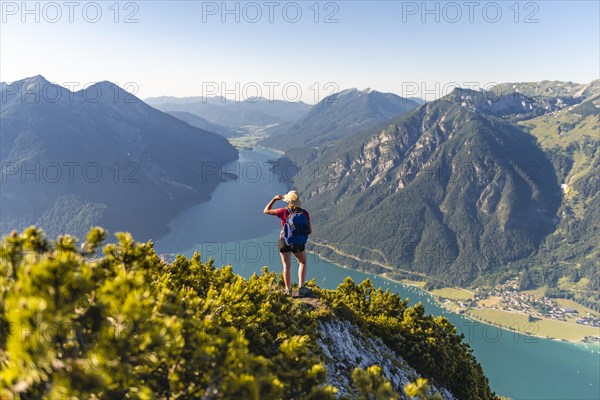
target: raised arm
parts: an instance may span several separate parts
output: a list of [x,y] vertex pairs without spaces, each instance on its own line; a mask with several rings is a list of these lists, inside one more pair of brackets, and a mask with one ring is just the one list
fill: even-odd
[[270,201],[265,207],[263,211],[264,214],[272,215],[276,215],[276,210],[272,210],[272,207],[275,202],[282,199],[284,197],[280,195],[277,195],[270,200]]

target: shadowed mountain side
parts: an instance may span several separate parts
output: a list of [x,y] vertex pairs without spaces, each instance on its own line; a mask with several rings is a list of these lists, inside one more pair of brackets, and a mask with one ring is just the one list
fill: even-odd
[[0,158],[3,166],[1,204],[3,232],[37,223],[53,234],[66,229],[79,236],[94,224],[103,224],[112,231],[128,229],[145,239],[167,233],[166,223],[183,207],[209,199],[210,193],[222,179],[218,171],[220,163],[237,159],[237,151],[220,135],[194,127],[172,116],[156,110],[110,82],[102,82],[78,92],[70,92],[38,76],[13,83],[2,90],[3,107],[0,116],[2,125]]

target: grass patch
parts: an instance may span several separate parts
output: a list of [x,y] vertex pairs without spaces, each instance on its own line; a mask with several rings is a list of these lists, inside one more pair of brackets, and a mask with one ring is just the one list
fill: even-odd
[[594,316],[599,316],[600,314],[597,312],[578,303],[572,300],[568,299],[557,298],[552,300],[562,307],[566,307],[571,308],[579,312],[579,316],[586,316],[588,313]]
[[[598,117],[593,114],[584,118],[575,114],[569,113],[569,108],[566,108],[556,113],[543,115],[534,119],[522,121],[517,124],[529,128],[531,134],[535,136],[542,147],[546,149],[557,147],[565,149],[573,142],[582,142],[585,137],[591,138],[595,138],[594,131],[598,129],[597,125]],[[565,132],[560,132],[558,127],[571,126],[573,128]]]
[[423,289],[427,282],[425,281],[421,281],[406,279],[401,279],[400,282],[407,285],[416,286]]
[[522,291],[523,294],[527,294],[532,295],[538,298],[542,298],[545,297],[546,286],[542,286],[535,289]]
[[600,328],[597,328],[560,321],[543,318],[530,322],[528,315],[524,314],[492,309],[473,309],[467,313],[480,320],[518,331],[525,334],[529,334],[542,337],[559,339],[573,341],[581,341],[584,336],[593,336],[600,335]]
[[571,281],[569,277],[564,276],[559,278],[557,286],[561,289],[573,292],[587,292],[589,282],[589,278],[583,277],[576,283]]
[[267,136],[266,130],[276,125],[276,124],[265,126],[243,126],[249,132],[245,135],[238,137],[228,138],[229,142],[236,148],[252,148],[258,145],[259,142]]
[[572,159],[573,164],[562,182],[571,185],[569,193],[564,195],[564,201],[572,211],[575,217],[579,219],[583,217],[590,199],[582,195],[572,187],[577,181],[593,172],[594,159],[598,157],[598,152],[594,150],[590,153],[590,149],[580,147],[585,143],[590,142],[588,146],[597,146],[600,135],[600,120],[597,113],[582,116],[572,112],[573,107],[567,107],[557,112],[543,115],[534,119],[518,122],[521,126],[526,127],[532,135],[536,137],[539,144],[545,150],[560,149]]
[[494,306],[500,302],[500,297],[498,296],[490,296],[489,298],[483,299],[478,302],[478,305],[482,307],[488,307],[490,308]]
[[473,298],[474,294],[466,289],[454,288],[443,288],[439,289],[436,289],[430,292],[437,296],[455,300],[468,300]]

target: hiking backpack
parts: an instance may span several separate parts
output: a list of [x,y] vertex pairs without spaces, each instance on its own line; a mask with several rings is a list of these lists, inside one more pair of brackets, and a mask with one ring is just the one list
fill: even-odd
[[307,242],[309,229],[308,218],[304,210],[300,209],[301,210],[291,211],[286,220],[283,229],[283,238],[287,245],[303,245]]

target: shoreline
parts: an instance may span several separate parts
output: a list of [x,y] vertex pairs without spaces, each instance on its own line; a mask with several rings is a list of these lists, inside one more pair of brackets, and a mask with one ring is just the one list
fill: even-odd
[[[489,325],[526,336],[565,342],[581,345],[595,344],[600,346],[600,342],[594,342],[584,341],[582,338],[595,335],[584,335],[579,340],[557,337],[551,337],[547,335],[523,332],[502,324],[495,321],[489,321],[472,314],[470,311],[477,310],[493,310],[503,312],[510,312],[506,310],[500,310],[490,307],[480,307],[466,310],[462,313],[457,312],[456,308],[448,305],[440,299],[445,297],[427,290],[422,285],[412,282],[423,282],[417,279],[396,279],[389,277],[386,272],[380,273],[374,273],[358,268],[351,268],[336,261],[334,261],[316,251],[311,251],[307,250],[308,253],[316,255],[320,258],[334,265],[343,269],[365,273],[385,279],[390,282],[416,288],[433,300],[439,307],[458,316],[462,316],[483,324]],[[396,271],[395,267],[378,262],[363,259],[349,254],[345,254],[335,247],[330,244],[320,242],[312,240],[313,244],[318,248],[322,246],[326,247],[343,257],[349,257],[359,262],[392,271]],[[255,144],[250,151],[263,149],[280,155],[285,153],[280,150],[269,148],[261,145]],[[581,327],[590,327],[582,324],[576,324],[572,322],[555,320],[547,318],[542,318],[543,320],[553,322],[571,324]],[[445,289],[454,289],[473,293],[469,289],[454,287],[449,287]],[[399,269],[399,271],[408,272],[416,275],[422,275],[423,279],[427,277],[413,271]],[[516,315],[527,317],[529,314],[513,312]],[[451,297],[447,297],[450,301],[450,305],[455,305],[454,301]],[[597,335],[600,335],[600,327],[598,329]]]
[[[522,335],[527,336],[543,339],[575,344],[578,345],[596,345],[600,347],[600,342],[588,342],[581,340],[577,340],[561,338],[551,337],[516,331],[507,327],[494,322],[485,321],[476,317],[471,314],[466,313],[464,314],[460,314],[470,319],[481,323],[497,327],[511,332],[515,332]],[[521,313],[502,310],[500,310],[508,313],[512,313],[524,316],[528,316],[528,314]],[[560,322],[569,323],[575,325],[581,325],[569,322],[563,321],[557,321]],[[478,308],[480,309],[484,309],[495,310],[490,308]],[[553,321],[553,320],[545,318],[545,320]],[[448,310],[445,306],[444,308]],[[448,311],[455,312],[450,310]]]
[[[388,277],[385,273],[380,274],[349,268],[323,256],[316,252],[307,250],[307,252],[316,255],[320,258],[334,265],[347,270],[361,272],[370,274],[404,286],[410,286],[420,290],[425,294],[430,296],[435,303],[443,309],[456,315],[465,317],[477,322],[503,329],[507,331],[520,334],[520,335],[561,342],[570,343],[578,345],[596,345],[600,347],[600,342],[587,342],[582,339],[578,340],[563,338],[552,337],[517,331],[508,327],[492,321],[486,321],[470,313],[459,314],[453,309],[440,301],[441,296],[437,295],[417,284],[406,282]],[[508,312],[510,311],[500,310],[488,307],[480,307],[479,310],[494,310]],[[524,316],[528,316],[528,314],[513,312],[515,314]],[[469,289],[453,287],[450,289],[467,290]],[[555,321],[559,322],[569,323],[575,325],[581,325],[565,321]],[[544,320],[550,321],[554,321],[550,319],[544,318]],[[598,333],[600,336],[600,328],[598,328]]]

